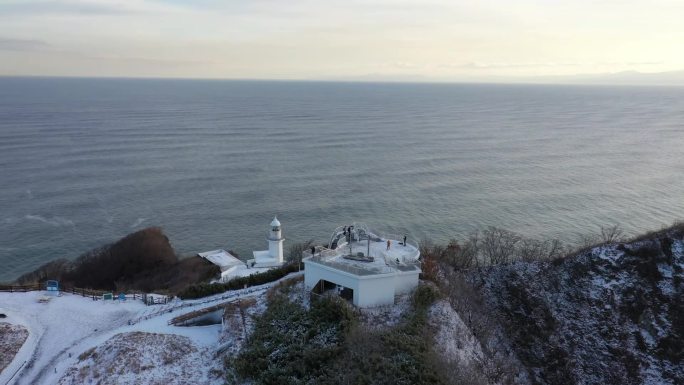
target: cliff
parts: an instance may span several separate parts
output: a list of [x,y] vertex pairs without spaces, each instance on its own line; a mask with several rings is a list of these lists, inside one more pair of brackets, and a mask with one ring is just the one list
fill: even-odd
[[484,311],[495,316],[497,325],[526,372],[531,384],[684,384],[684,226],[675,227],[642,237],[631,242],[606,244],[554,261],[520,262],[478,269],[469,272],[467,278],[483,300]]

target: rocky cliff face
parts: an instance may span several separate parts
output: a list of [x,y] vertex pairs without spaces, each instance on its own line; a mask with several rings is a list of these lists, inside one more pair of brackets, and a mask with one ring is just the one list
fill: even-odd
[[598,246],[573,256],[551,262],[520,262],[481,269],[469,274],[469,278],[485,300],[485,307],[494,315],[533,384],[684,384],[684,230],[673,228],[632,242]]

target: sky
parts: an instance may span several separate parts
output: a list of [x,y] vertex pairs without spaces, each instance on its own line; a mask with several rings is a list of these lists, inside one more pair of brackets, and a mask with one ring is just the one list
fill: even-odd
[[477,80],[613,73],[625,71],[656,72],[684,70],[684,0],[449,0],[223,0],[0,0],[0,75],[165,77],[259,79],[344,79]]

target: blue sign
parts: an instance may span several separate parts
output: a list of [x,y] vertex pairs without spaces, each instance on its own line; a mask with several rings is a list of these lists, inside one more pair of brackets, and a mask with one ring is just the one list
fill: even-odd
[[120,301],[124,301],[126,300],[126,296],[125,293],[120,293],[118,297],[118,298]]
[[52,294],[56,295],[59,291],[59,285],[58,281],[54,280],[48,280],[46,283],[46,290],[50,293],[48,294]]

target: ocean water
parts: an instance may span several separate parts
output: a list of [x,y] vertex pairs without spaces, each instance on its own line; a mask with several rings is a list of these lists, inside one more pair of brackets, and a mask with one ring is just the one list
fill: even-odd
[[442,242],[486,226],[498,226],[539,238],[554,237],[573,243],[582,234],[595,233],[601,225],[620,224],[628,234],[654,229],[684,217],[684,88],[486,85],[391,84],[101,79],[0,78],[0,281],[11,279],[53,258],[70,258],[146,226],[162,226],[176,249],[184,255],[216,248],[234,249],[243,257],[267,246],[264,237],[273,216],[277,213],[289,243],[312,238],[325,243],[333,228],[353,220],[366,222],[373,228]]

